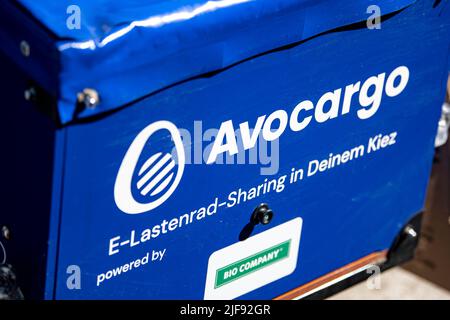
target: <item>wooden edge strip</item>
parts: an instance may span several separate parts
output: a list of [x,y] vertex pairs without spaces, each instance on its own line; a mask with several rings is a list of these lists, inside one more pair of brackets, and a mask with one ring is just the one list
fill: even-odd
[[363,267],[367,266],[371,264],[375,264],[380,263],[385,261],[387,256],[387,250],[383,250],[385,251],[376,252],[368,255],[336,270],[292,290],[273,299],[276,300],[291,300],[301,296],[303,296],[312,291],[333,281]]

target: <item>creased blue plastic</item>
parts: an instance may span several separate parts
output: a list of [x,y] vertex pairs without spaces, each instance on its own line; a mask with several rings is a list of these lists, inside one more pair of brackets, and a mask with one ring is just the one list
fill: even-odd
[[[81,10],[81,30],[71,30],[66,26],[67,8],[74,2],[47,0],[17,0],[59,38],[58,47],[61,54],[60,99],[58,106],[61,120],[64,124],[78,117],[88,117],[121,107],[135,100],[178,82],[203,74],[223,68],[258,54],[303,40],[338,27],[366,20],[372,14],[366,10],[371,5],[378,5],[383,15],[399,10],[411,4],[416,0],[361,0],[357,1],[339,0],[225,0],[210,1],[198,0],[164,1],[134,0],[130,1],[84,0],[76,1]],[[101,103],[97,108],[76,113],[76,95],[85,88],[94,88],[100,93]]]

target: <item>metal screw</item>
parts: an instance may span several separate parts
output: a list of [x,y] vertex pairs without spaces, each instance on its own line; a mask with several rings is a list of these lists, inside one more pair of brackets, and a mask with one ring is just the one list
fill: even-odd
[[87,88],[82,91],[84,92],[79,93],[77,97],[78,103],[82,104],[86,109],[95,109],[95,107],[100,103],[100,99],[97,90]]
[[5,226],[3,226],[1,230],[1,233],[4,239],[9,240],[11,239],[11,233],[9,229]]
[[407,226],[404,231],[407,234],[413,238],[416,238],[418,235],[416,231],[410,226]]
[[30,89],[25,90],[24,95],[25,100],[30,101],[31,101],[35,100],[36,96],[36,89],[34,87],[28,88]]
[[30,46],[28,42],[24,40],[20,42],[20,49],[23,56],[28,57],[30,56],[31,52]]
[[272,219],[273,215],[271,211],[269,212],[265,212],[267,213],[263,214],[261,221],[262,224],[265,225],[269,223]]
[[273,217],[273,211],[267,206],[269,205],[262,203],[264,204],[261,204],[253,211],[251,219],[251,222],[256,225],[256,224],[260,223],[264,225],[269,224]]

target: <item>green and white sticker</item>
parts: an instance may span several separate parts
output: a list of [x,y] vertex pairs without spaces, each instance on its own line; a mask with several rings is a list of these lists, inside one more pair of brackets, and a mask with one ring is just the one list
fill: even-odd
[[263,286],[291,274],[296,269],[302,222],[302,218],[296,218],[250,238],[244,241],[236,243],[213,253],[209,259],[204,299],[233,299]]
[[277,262],[283,259],[288,258],[291,240],[289,240],[278,245],[236,262],[220,269],[216,273],[215,288],[219,287],[233,281],[250,273],[253,272]]

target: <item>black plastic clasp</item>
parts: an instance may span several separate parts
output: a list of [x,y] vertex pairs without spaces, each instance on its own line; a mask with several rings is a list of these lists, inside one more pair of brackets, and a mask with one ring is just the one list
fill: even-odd
[[246,240],[250,236],[253,231],[255,226],[259,224],[266,225],[272,221],[274,214],[273,212],[266,203],[262,203],[256,207],[252,213],[250,218],[250,222],[243,228],[239,235],[239,240],[242,241]]

